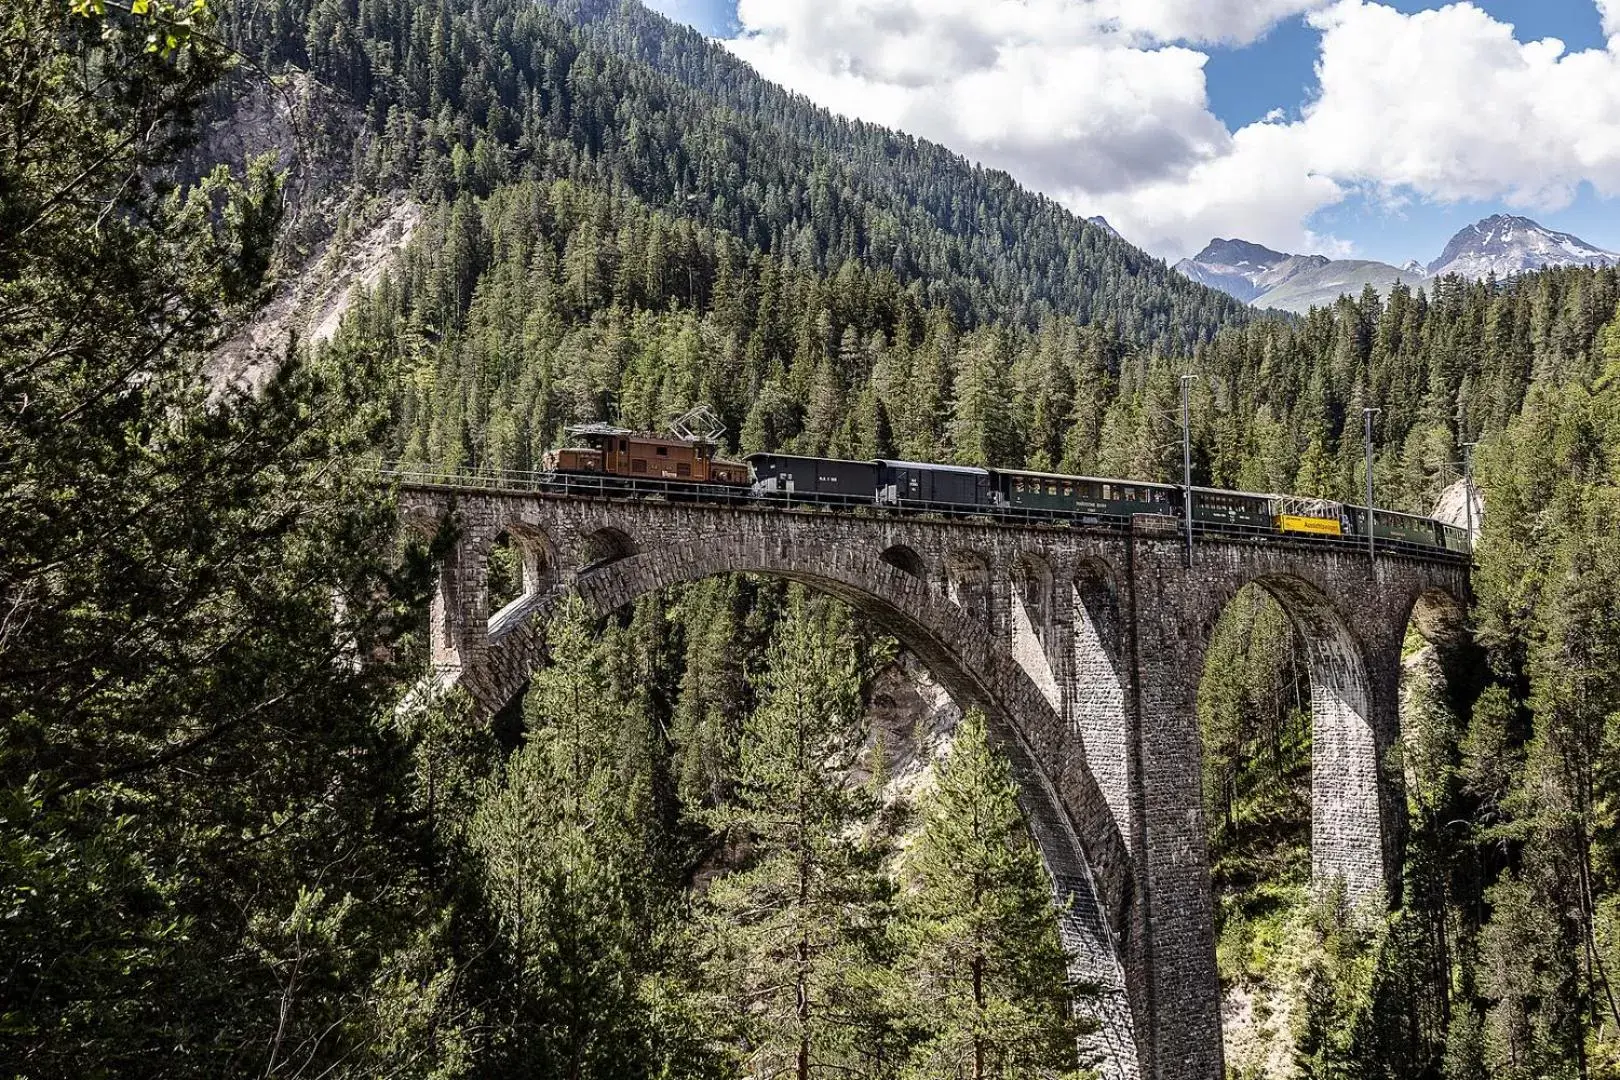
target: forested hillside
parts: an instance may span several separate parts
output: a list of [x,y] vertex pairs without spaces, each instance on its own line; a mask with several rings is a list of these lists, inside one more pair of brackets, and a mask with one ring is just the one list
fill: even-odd
[[[1083,1064],[1045,881],[1017,811],[1009,774],[969,716],[943,756],[919,728],[897,746],[872,719],[869,699],[896,680],[893,646],[834,603],[765,581],[725,578],[650,598],[603,626],[569,610],[552,629],[554,663],[492,729],[466,724],[458,700],[401,703],[420,670],[433,543],[402,539],[362,468],[379,455],[459,470],[530,468],[571,421],[609,417],[652,428],[695,403],[718,409],[736,448],[908,456],[1171,480],[1177,469],[1176,376],[1193,370],[1194,479],[1223,486],[1350,498],[1362,491],[1360,408],[1373,404],[1380,502],[1427,511],[1474,440],[1489,513],[1472,619],[1482,648],[1446,686],[1434,655],[1414,651],[1406,712],[1411,831],[1403,910],[1371,926],[1308,896],[1308,692],[1287,618],[1258,592],[1234,604],[1218,630],[1199,701],[1224,974],[1234,997],[1272,1015],[1271,1072],[1327,1077],[1577,1077],[1615,1073],[1620,1029],[1609,973],[1620,961],[1620,839],[1614,818],[1619,710],[1620,278],[1587,268],[1347,299],[1295,322],[1261,321],[1013,183],[907,137],[829,117],[636,6],[387,0],[238,0],[210,15],[187,4],[0,6],[0,800],[0,1066],[21,1076],[925,1077],[1070,1075]],[[322,229],[353,230],[407,198],[423,219],[396,265],[356,301],[331,342],[278,355],[260,394],[209,385],[206,357],[302,265]],[[306,140],[311,108],[354,133],[351,158],[212,170],[245,92],[294,93],[302,71],[319,80],[290,136]],[[495,590],[511,592],[511,551],[495,551]]]
[[[1175,350],[1207,338],[1218,326],[1243,319],[1246,310],[1226,295],[1191,284],[1123,242],[1001,175],[973,167],[945,150],[895,133],[837,119],[767,84],[710,44],[631,3],[621,11],[505,0],[486,2],[391,0],[243,0],[225,9],[229,37],[272,72],[294,64],[343,92],[364,111],[370,131],[355,148],[354,177],[375,191],[408,186],[426,201],[485,194],[508,180],[570,177],[731,235],[747,250],[768,252],[787,263],[831,275],[849,261],[884,272],[964,326],[1001,322],[1029,327],[1054,314],[1104,326],[1134,342]],[[618,47],[631,39],[658,65],[642,63]]]

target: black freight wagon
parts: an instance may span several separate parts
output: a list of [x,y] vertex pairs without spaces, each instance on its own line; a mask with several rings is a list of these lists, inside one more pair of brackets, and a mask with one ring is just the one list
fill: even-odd
[[923,504],[934,506],[989,507],[993,505],[990,473],[986,470],[978,468],[899,461],[878,460],[876,464],[878,471],[878,500],[888,505]]
[[878,485],[878,467],[874,463],[756,452],[746,458],[754,477],[753,493],[757,495],[810,495],[834,497],[828,501],[869,503],[874,500]]

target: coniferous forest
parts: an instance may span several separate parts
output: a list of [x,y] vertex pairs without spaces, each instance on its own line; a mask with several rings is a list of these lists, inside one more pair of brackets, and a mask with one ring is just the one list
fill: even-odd
[[[550,630],[552,664],[493,726],[467,722],[465,701],[416,695],[438,543],[404,534],[373,471],[379,459],[463,472],[533,469],[570,423],[603,418],[648,430],[701,403],[725,420],[727,448],[1013,465],[1154,481],[1179,475],[1178,376],[1191,371],[1194,482],[1353,500],[1363,488],[1362,407],[1377,406],[1374,479],[1384,505],[1426,514],[1460,478],[1466,446],[1486,505],[1465,656],[1437,658],[1413,633],[1403,705],[1409,832],[1400,909],[1370,923],[1309,892],[1309,687],[1293,629],[1273,599],[1246,591],[1220,621],[1199,697],[1223,984],[1269,1034],[1228,1033],[1234,1075],[1461,1079],[1620,1076],[1620,619],[1620,275],[1584,268],[1351,297],[1298,319],[1251,312],[1000,175],[909,136],[830,116],[635,4],[596,0],[0,0],[0,1075],[22,1077],[1070,1077],[1091,1068],[1044,873],[1019,813],[1010,771],[971,712],[915,784],[901,784],[873,703],[906,665],[893,643],[833,600],[765,579],[720,578],[646,599],[603,625],[569,607]],[[357,294],[329,340],[291,342],[250,385],[219,377],[218,349],[303,273],[404,205],[419,221],[396,261]],[[244,151],[253,101],[281,118],[279,154]]]

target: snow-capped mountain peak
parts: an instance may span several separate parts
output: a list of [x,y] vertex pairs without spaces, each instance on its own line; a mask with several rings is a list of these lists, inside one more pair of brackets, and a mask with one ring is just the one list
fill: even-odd
[[1528,218],[1511,215],[1494,215],[1460,231],[1450,240],[1441,256],[1427,267],[1431,275],[1455,274],[1478,279],[1494,274],[1499,277],[1550,267],[1620,265],[1620,254],[1600,249],[1568,233],[1551,230]]

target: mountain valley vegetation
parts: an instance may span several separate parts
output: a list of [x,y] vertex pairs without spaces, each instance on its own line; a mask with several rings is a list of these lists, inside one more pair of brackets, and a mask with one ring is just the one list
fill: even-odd
[[[1620,1075],[1620,526],[1620,272],[1598,266],[1362,292],[1296,318],[1257,314],[998,173],[906,135],[835,117],[761,80],[723,49],[624,0],[0,0],[0,1075],[17,1077],[1078,1078],[1093,1071],[1083,986],[1070,979],[1047,880],[983,716],[968,712],[943,746],[893,746],[872,721],[875,687],[901,665],[896,644],[830,597],[743,575],[669,589],[602,623],[570,605],[549,628],[552,662],[494,724],[470,723],[463,699],[418,693],[435,562],[448,539],[403,531],[375,468],[381,460],[466,476],[535,469],[569,424],[603,419],[650,430],[701,404],[726,423],[726,448],[1015,466],[1157,481],[1180,478],[1179,377],[1196,372],[1190,435],[1195,483],[1350,500],[1363,490],[1362,408],[1377,407],[1374,477],[1383,505],[1425,514],[1459,481],[1469,447],[1486,509],[1466,645],[1443,655],[1413,632],[1403,706],[1409,826],[1401,906],[1370,920],[1309,888],[1310,690],[1295,631],[1274,599],[1245,591],[1216,628],[1199,700],[1222,975],[1234,1075],[1528,1080]],[[393,259],[357,286],[329,333],[287,333],[247,372],[221,362],[221,348],[405,206],[414,225]]]

